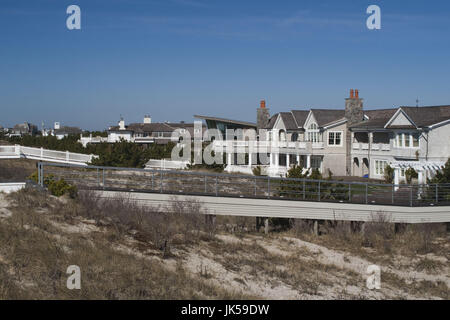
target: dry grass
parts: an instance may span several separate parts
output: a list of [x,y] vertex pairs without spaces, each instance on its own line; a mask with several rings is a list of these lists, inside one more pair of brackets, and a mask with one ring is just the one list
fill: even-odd
[[0,182],[22,182],[26,180],[31,174],[37,170],[36,165],[37,162],[35,161],[23,159],[2,159],[0,163]]
[[[366,224],[365,233],[359,233],[357,225],[346,223],[321,223],[319,237],[313,235],[311,222],[292,221],[290,230],[263,235],[255,230],[255,218],[217,217],[217,234],[215,226],[205,219],[202,203],[174,201],[169,207],[142,207],[126,198],[103,200],[90,193],[80,193],[77,199],[56,198],[36,189],[26,189],[8,196],[12,216],[0,219],[0,299],[225,299],[261,298],[310,299],[378,299],[449,298],[446,280],[448,251],[448,237],[439,225],[420,225],[408,227],[400,233],[395,233],[394,227],[386,217],[375,217],[371,223]],[[365,287],[365,268],[372,263],[382,265],[382,292],[373,292]],[[82,274],[82,290],[67,290],[66,285],[66,267],[74,264],[80,266]]]
[[[173,268],[168,268],[159,258],[165,249],[154,255],[139,255],[129,250],[129,252],[118,250],[132,230],[137,230],[141,236],[157,241],[147,243],[157,249],[161,242],[171,242],[175,234],[184,233],[186,241],[194,242],[195,234],[192,225],[182,224],[183,207],[178,206],[179,212],[170,215],[175,216],[176,224],[170,223],[165,230],[155,230],[170,219],[156,209],[150,212],[145,212],[124,200],[108,203],[84,198],[77,203],[69,199],[60,200],[33,190],[24,190],[11,195],[10,199],[14,204],[11,217],[0,221],[0,299],[189,299],[210,298],[223,299],[246,298],[244,294],[227,291],[209,283],[204,279],[187,274],[182,263],[175,263]],[[81,213],[96,220],[100,226],[100,220],[104,219],[102,230],[97,232],[64,232],[61,223],[76,223]],[[67,278],[66,267],[75,264],[81,268],[82,278],[82,290],[67,290],[66,285]],[[186,215],[192,218],[194,206],[186,208]],[[155,221],[149,213],[156,215]],[[106,217],[108,210],[111,215]]]

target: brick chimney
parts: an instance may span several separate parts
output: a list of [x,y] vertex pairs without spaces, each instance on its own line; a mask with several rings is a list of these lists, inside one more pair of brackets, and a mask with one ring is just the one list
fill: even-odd
[[258,130],[264,128],[265,128],[268,123],[269,119],[270,116],[269,111],[266,107],[266,103],[265,100],[261,100],[260,102],[260,106],[257,110],[257,128]]

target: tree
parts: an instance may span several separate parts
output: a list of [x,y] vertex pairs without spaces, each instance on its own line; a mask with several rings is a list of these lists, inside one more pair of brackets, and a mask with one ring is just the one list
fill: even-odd
[[450,158],[449,158],[442,169],[443,170],[438,171],[433,179],[429,180],[429,183],[436,184],[443,184],[450,183]]

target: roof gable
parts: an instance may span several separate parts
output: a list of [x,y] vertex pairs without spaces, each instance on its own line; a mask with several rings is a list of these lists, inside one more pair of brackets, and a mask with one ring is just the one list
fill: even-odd
[[417,126],[412,119],[401,109],[403,108],[399,108],[395,114],[388,121],[385,125],[384,127],[387,128],[417,128]]

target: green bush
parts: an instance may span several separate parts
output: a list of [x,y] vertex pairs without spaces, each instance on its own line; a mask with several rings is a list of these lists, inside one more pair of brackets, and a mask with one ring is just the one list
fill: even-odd
[[[66,194],[72,198],[76,198],[77,194],[77,187],[66,182],[64,179],[56,180],[53,175],[45,175],[44,178],[44,186],[49,190],[52,195],[59,197]],[[35,172],[29,176],[29,179],[37,183],[38,181],[38,174],[39,173]]]

